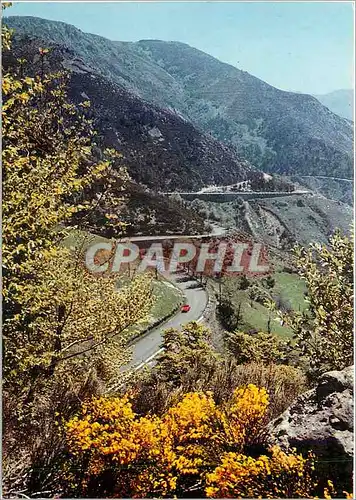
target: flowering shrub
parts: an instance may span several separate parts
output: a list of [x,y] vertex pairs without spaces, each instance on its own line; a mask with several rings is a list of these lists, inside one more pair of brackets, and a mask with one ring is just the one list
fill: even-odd
[[233,441],[235,445],[239,444],[242,449],[251,444],[258,438],[268,406],[268,394],[264,388],[257,388],[254,384],[250,384],[245,388],[239,388],[235,390],[232,397],[227,406],[225,427],[228,427],[232,433]]
[[190,392],[160,417],[153,415],[140,416],[133,411],[129,396],[118,398],[98,398],[84,404],[80,414],[65,424],[66,437],[72,462],[68,478],[81,496],[135,497],[167,497],[187,495],[230,498],[247,497],[310,497],[315,486],[312,479],[313,456],[304,458],[300,455],[284,453],[275,446],[257,459],[247,455],[249,444],[260,431],[268,405],[267,391],[251,384],[246,387],[236,389],[230,401],[223,405],[216,405],[210,393]]
[[216,468],[213,473],[207,475],[206,496],[214,498],[309,498],[314,486],[312,476],[313,465],[312,457],[304,458],[300,455],[288,455],[284,453],[277,447],[272,447],[270,457],[262,455],[256,459],[242,454],[227,453],[223,456],[221,465]]

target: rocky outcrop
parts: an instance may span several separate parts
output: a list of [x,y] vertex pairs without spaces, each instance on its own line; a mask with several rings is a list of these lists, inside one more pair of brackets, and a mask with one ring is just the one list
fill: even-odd
[[333,470],[333,478],[336,476],[339,488],[348,486],[351,481],[353,466],[353,399],[354,365],[340,371],[332,371],[324,374],[320,379],[316,387],[302,395],[279,417],[269,424],[269,438],[270,444],[276,444],[285,450],[295,448],[301,452],[313,451],[318,458],[319,466],[329,470]]

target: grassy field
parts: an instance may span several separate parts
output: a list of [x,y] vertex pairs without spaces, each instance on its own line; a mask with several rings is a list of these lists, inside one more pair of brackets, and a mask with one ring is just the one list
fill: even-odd
[[298,274],[282,272],[278,272],[273,275],[276,282],[275,291],[281,295],[282,297],[286,297],[290,304],[293,310],[303,310],[306,306],[304,299],[304,294],[306,290],[305,282],[299,278]]
[[[239,330],[247,332],[252,331],[268,331],[268,323],[271,333],[285,338],[290,337],[292,332],[286,327],[281,325],[280,323],[260,301],[253,300],[250,295],[251,288],[253,287],[259,290],[263,293],[267,293],[271,296],[290,308],[296,310],[305,308],[304,294],[306,290],[304,282],[295,274],[284,272],[277,272],[272,276],[275,280],[275,284],[273,288],[268,288],[261,279],[249,279],[249,287],[245,290],[239,289],[239,280],[236,278],[224,278],[222,284],[222,294],[230,296],[231,303],[236,314],[240,306],[240,321],[238,327]],[[218,285],[215,283],[215,289],[218,290]]]

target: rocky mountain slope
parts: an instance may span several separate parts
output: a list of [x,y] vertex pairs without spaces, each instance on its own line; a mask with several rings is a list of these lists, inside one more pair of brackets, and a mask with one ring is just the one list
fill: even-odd
[[[49,53],[45,60],[44,71],[51,72],[64,68],[70,70],[71,74],[68,91],[71,100],[77,103],[89,100],[91,104],[91,115],[101,135],[103,146],[114,147],[123,154],[123,160],[134,180],[156,190],[197,189],[207,184],[231,183],[246,179],[253,168],[248,162],[239,158],[234,149],[222,144],[212,137],[197,130],[194,125],[171,111],[162,109],[142,99],[134,93],[105,77],[76,56],[74,52],[62,45],[51,44]],[[17,58],[23,58],[27,61],[23,70],[27,75],[40,72],[40,65],[38,48],[49,42],[37,37],[22,36],[18,31],[14,37],[13,52],[11,58],[4,52],[4,68],[17,65]]]
[[297,176],[292,176],[291,181],[299,184],[301,188],[310,190],[316,193],[323,195],[331,200],[340,201],[353,207],[354,199],[354,188],[352,180],[334,178],[332,177],[321,177],[307,176],[303,177]]
[[352,217],[352,208],[345,204],[328,199],[322,196],[309,196],[301,197],[293,196],[289,198],[280,198],[258,199],[251,201],[246,211],[246,219],[252,231],[267,244],[273,247],[288,249],[295,243],[306,245],[315,241],[326,244],[328,238],[338,227],[344,233],[350,233]]
[[72,61],[67,62],[70,67],[78,57],[87,65],[111,80],[134,92],[143,98],[167,110],[172,110],[220,140],[235,145],[241,155],[263,170],[288,174],[335,175],[336,171],[339,177],[352,177],[352,124],[347,120],[337,116],[312,96],[282,91],[271,86],[247,73],[214,58],[183,43],[146,40],[135,43],[111,41],[99,36],[87,34],[67,24],[30,17],[9,17],[6,22],[20,33],[35,37],[40,34],[48,45],[55,43],[68,48],[72,53]]
[[[199,100],[197,82],[187,77],[184,86],[195,88],[196,97],[187,102],[183,83],[176,77],[163,68],[164,60],[156,62],[147,54],[148,46],[161,45],[157,42],[140,42],[136,44],[113,42],[94,35],[88,35],[69,25],[38,18],[7,18],[6,23],[15,28],[13,56],[3,53],[4,68],[18,66],[17,58],[25,58],[27,62],[22,70],[28,74],[38,73],[41,69],[38,47],[49,47],[51,52],[45,57],[44,70],[48,72],[62,68],[70,70],[69,96],[75,102],[91,100],[91,112],[103,145],[114,147],[123,154],[123,161],[134,180],[128,193],[127,211],[123,215],[135,234],[159,234],[203,232],[205,219],[210,219],[209,214],[200,214],[194,205],[184,207],[159,195],[156,191],[195,190],[210,184],[232,184],[241,180],[263,177],[248,161],[241,159],[232,143],[242,141],[246,156],[251,145],[251,121],[247,120],[251,103],[244,93],[249,91],[246,80],[256,83],[257,79],[246,73],[240,82],[241,91],[246,101],[246,109],[242,105],[238,108],[250,125],[243,125],[245,131],[238,141],[224,136],[225,144],[203,131],[204,125],[198,117],[195,105]],[[223,204],[216,208],[218,220],[225,226],[245,230],[268,244],[286,251],[295,242],[325,241],[333,228],[340,227],[347,231],[352,217],[351,207],[319,197],[311,199],[290,198],[275,200],[257,200],[239,204]],[[212,89],[218,80],[230,81],[236,99],[236,80],[223,79],[223,72],[217,78],[214,67],[223,63],[181,44],[162,44],[167,47],[183,47],[188,54],[175,62],[184,68],[185,59],[189,60],[191,51],[200,53],[201,63],[196,62],[195,79],[204,71],[208,87]],[[297,163],[309,158],[308,153],[300,144],[298,149],[286,132],[278,147],[285,148],[285,155],[293,151],[300,156]],[[281,103],[269,107],[270,115],[281,113],[275,123],[276,127],[287,114],[280,109]],[[336,117],[334,139],[340,136],[347,121]],[[271,149],[258,133],[253,140],[256,147],[263,145],[265,154]],[[232,112],[232,107],[221,107],[220,123],[226,123],[227,111]],[[280,92],[258,80],[259,84],[270,95]],[[267,101],[258,93],[256,114]],[[326,150],[319,144],[317,159],[322,159]],[[225,133],[238,123],[230,120]],[[240,71],[223,64],[226,72]],[[300,141],[305,139],[305,129],[300,128]],[[350,202],[350,196],[339,195],[342,201]],[[295,109],[295,117],[299,117],[303,106]],[[310,97],[311,101],[325,113],[325,109]],[[332,139],[331,129],[326,122],[326,130]],[[225,97],[226,104],[231,96],[227,93]],[[310,98],[293,94],[295,98]],[[346,147],[340,138],[341,147]],[[98,226],[96,232],[102,232]]]
[[353,212],[351,206],[340,202],[331,200],[319,195],[311,195],[301,196],[293,195],[288,197],[270,198],[258,198],[246,201],[238,199],[234,202],[220,203],[206,202],[202,200],[195,200],[191,202],[196,212],[205,217],[233,230],[243,231],[251,235],[258,241],[263,242],[271,248],[288,252],[297,243],[304,245],[314,242],[327,243],[328,238],[338,227],[344,233],[350,233]]
[[192,119],[197,122],[206,130],[210,130],[219,138],[236,144],[244,155],[264,170],[284,173],[299,172],[318,173],[322,172],[326,175],[333,170],[351,172],[352,129],[349,123],[330,112],[311,96],[281,91],[245,72],[223,63],[204,53],[183,44],[154,41],[143,41],[138,44],[181,83],[188,96],[187,101]]
[[353,112],[354,102],[354,95],[353,90],[349,89],[342,89],[340,90],[336,90],[327,94],[319,95],[314,95],[323,105],[330,109],[333,113],[337,114],[342,117],[350,120],[354,120]]
[[69,95],[76,102],[85,99],[90,100],[94,118],[107,146],[114,147],[123,154],[125,162],[134,180],[151,188],[167,191],[182,189],[195,190],[207,184],[222,184],[247,179],[252,168],[249,163],[239,158],[235,151],[199,131],[191,124],[170,111],[163,110],[145,101],[101,76],[90,72],[82,73],[74,72],[71,79]]

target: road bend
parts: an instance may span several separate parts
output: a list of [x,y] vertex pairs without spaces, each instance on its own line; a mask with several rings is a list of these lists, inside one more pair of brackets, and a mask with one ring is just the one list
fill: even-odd
[[133,345],[132,361],[123,369],[139,369],[152,360],[162,351],[163,331],[170,328],[175,328],[180,329],[181,325],[193,321],[200,321],[208,302],[208,295],[205,289],[201,287],[197,287],[197,280],[189,279],[185,273],[178,273],[170,276],[170,282],[182,291],[185,297],[186,303],[190,305],[190,309],[187,313],[179,312],[156,328],[150,330],[136,341]]

